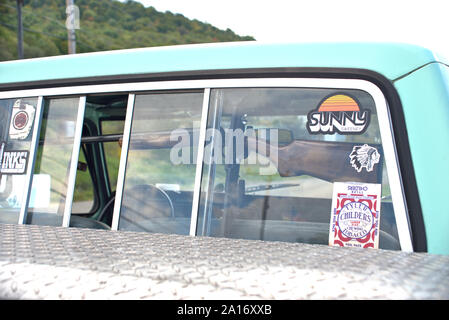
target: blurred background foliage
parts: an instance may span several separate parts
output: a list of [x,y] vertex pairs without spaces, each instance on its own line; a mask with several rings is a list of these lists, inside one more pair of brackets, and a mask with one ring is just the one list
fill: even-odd
[[[239,36],[229,29],[221,30],[209,24],[187,18],[180,14],[174,14],[168,11],[163,13],[134,1],[121,2],[113,0],[76,0],[74,4],[78,6],[80,13],[80,29],[76,30],[77,53],[133,48],[169,45],[218,42],[254,40],[251,36]],[[22,10],[22,15],[24,34],[24,57],[29,58],[67,54],[66,4],[65,0],[25,0]],[[17,59],[17,13],[15,0],[0,0],[0,61]]]

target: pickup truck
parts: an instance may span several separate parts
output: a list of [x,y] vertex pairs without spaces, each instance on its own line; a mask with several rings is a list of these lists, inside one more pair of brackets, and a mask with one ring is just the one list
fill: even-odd
[[0,63],[0,297],[10,299],[448,299],[449,295],[449,217],[444,200],[447,193],[449,149],[444,146],[449,137],[449,65],[428,49],[406,44],[363,43],[263,44],[254,41],[219,44],[190,45],[122,50],[4,62]]

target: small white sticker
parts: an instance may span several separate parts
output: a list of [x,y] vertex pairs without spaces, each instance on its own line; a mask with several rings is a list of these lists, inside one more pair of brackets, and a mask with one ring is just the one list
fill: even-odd
[[15,101],[12,111],[11,120],[9,132],[10,139],[18,140],[22,140],[27,139],[29,135],[31,130],[34,119],[35,111],[35,107],[27,103],[23,103],[21,99]]
[[329,237],[329,246],[355,247],[372,248],[377,249],[379,244],[379,229],[380,217],[381,195],[381,184],[374,184],[351,182],[335,182],[333,185],[333,193]]
[[380,162],[380,155],[377,149],[366,144],[365,144],[361,146],[354,146],[352,151],[349,156],[350,160],[350,163],[355,170],[360,173],[364,167],[368,173],[373,171],[374,165]]

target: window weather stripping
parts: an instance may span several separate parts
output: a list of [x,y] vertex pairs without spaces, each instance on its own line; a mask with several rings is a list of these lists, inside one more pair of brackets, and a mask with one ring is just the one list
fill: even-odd
[[198,150],[196,162],[196,166],[195,181],[193,197],[191,216],[190,231],[190,236],[195,236],[197,227],[198,213],[200,197],[201,180],[202,176],[204,153],[207,122],[208,109],[209,105],[210,95],[210,88],[205,88],[204,93],[200,129],[198,145]]
[[79,100],[78,110],[76,123],[72,153],[70,164],[69,179],[68,177],[66,199],[64,209],[62,227],[69,227],[72,208],[73,199],[75,183],[76,178],[79,155],[83,124],[85,107],[86,100],[86,96],[81,96]]
[[135,99],[135,94],[129,94],[124,128],[120,161],[119,170],[117,180],[116,193],[113,212],[113,217],[111,229],[114,230],[118,230],[122,200],[123,194],[128,154],[128,153],[131,130]]

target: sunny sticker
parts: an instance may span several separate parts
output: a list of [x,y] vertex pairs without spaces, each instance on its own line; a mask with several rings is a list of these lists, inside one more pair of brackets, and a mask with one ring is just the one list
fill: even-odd
[[316,110],[314,110],[308,113],[307,128],[310,134],[333,134],[337,133],[342,134],[362,134],[367,128],[370,121],[370,111],[361,109],[356,99],[346,94],[334,94],[321,101]]

